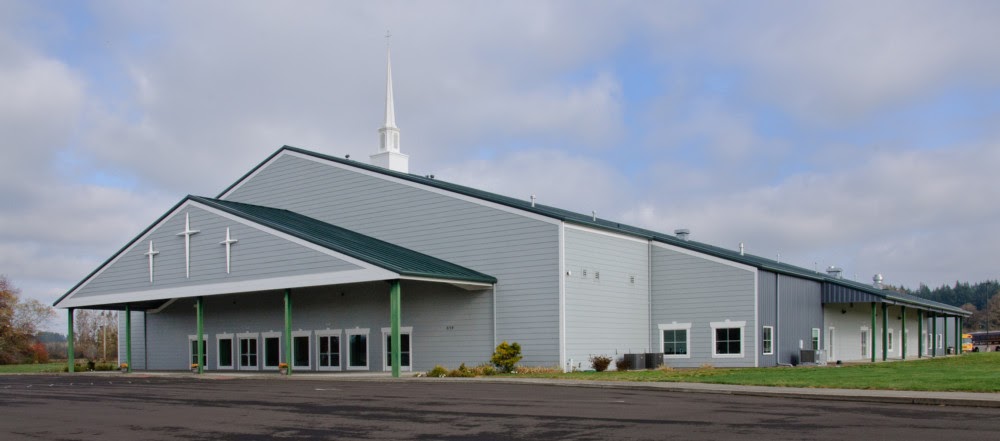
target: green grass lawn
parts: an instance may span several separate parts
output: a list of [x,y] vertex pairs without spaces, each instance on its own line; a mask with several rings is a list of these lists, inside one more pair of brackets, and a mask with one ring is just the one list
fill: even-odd
[[673,382],[689,382],[792,387],[905,390],[991,392],[1000,392],[1000,353],[971,353],[956,357],[927,358],[902,362],[886,362],[845,366],[754,368],[712,368],[611,372],[584,372],[516,375],[520,377],[552,378],[580,380]]
[[51,363],[29,364],[7,365],[0,365],[0,374],[9,373],[39,373],[62,372],[66,365],[66,361],[61,362]]

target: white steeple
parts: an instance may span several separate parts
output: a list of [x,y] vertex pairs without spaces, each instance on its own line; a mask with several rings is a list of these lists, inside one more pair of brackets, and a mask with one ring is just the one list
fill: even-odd
[[383,126],[379,130],[379,147],[378,152],[370,156],[371,164],[377,166],[404,173],[408,173],[408,156],[400,152],[399,130],[395,123],[395,118],[391,71],[391,59],[388,44],[388,39],[391,35],[387,31],[387,78],[386,87],[385,118]]

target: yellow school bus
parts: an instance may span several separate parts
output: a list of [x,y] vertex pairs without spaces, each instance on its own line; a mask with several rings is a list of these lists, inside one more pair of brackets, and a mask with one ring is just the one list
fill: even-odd
[[961,348],[962,352],[973,352],[972,334],[963,333],[961,337]]

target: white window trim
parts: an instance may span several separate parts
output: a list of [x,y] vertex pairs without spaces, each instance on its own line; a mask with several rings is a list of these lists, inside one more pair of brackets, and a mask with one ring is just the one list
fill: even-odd
[[[344,363],[346,370],[369,370],[370,360],[371,356],[370,351],[371,345],[370,332],[370,328],[355,328],[346,330],[346,337],[344,340],[344,347],[346,350],[346,363]],[[351,362],[350,337],[354,335],[363,335],[367,338],[365,339],[366,349],[366,358],[364,366],[352,366]]]
[[[289,362],[293,369],[305,369],[312,370],[312,332],[310,331],[299,330],[299,331],[292,331],[292,348],[289,348],[291,356],[289,358]],[[303,366],[294,364],[295,358],[295,337],[307,337],[307,347],[310,352],[307,357],[307,364]]]
[[[745,353],[746,339],[746,321],[730,321],[728,319],[722,322],[710,322],[711,332],[711,346],[710,350],[713,358],[743,358]],[[724,328],[739,328],[741,332],[740,335],[740,352],[737,354],[717,354],[716,351],[717,345],[716,334],[716,330]]]
[[937,334],[936,335],[936,348],[939,349],[943,349],[943,334],[939,333]]
[[[187,366],[190,367],[193,354],[191,352],[191,347],[190,343],[195,341],[195,334],[189,334],[187,340],[188,343],[186,351],[187,355]],[[202,366],[203,369],[207,369],[208,361],[208,335],[207,333],[202,336],[205,346],[203,349],[204,353],[203,354],[205,358],[205,366]]]
[[921,338],[923,342],[923,355],[928,355],[930,350],[931,344],[931,340],[930,335],[927,331],[922,331]]
[[[236,346],[238,342],[235,338],[235,335],[231,333],[227,334],[225,333],[216,334],[216,352],[217,370],[235,370],[238,362],[236,354]],[[220,345],[222,339],[229,339],[231,344],[230,351],[230,359],[233,365],[229,366],[221,366],[221,352]]]
[[[408,334],[410,337],[410,366],[400,366],[400,370],[411,372],[413,364],[413,343],[414,343],[412,330],[413,330],[412,326],[400,327],[400,334]],[[390,371],[389,360],[387,359],[386,348],[383,347],[381,352],[383,361],[382,365],[384,371]],[[387,327],[381,328],[382,334],[382,338],[379,342],[385,342],[387,337],[391,332],[391,328]]]
[[278,361],[279,365],[283,360],[282,339],[282,332],[270,331],[268,332],[261,332],[260,347],[261,351],[259,355],[259,363],[263,370],[278,370],[280,366],[276,365],[267,365],[267,349],[266,338],[278,338]]
[[822,334],[822,328],[811,328],[811,337],[810,342],[812,346],[812,341],[814,335],[816,340],[815,350],[822,350],[822,345],[823,341]]
[[664,342],[663,331],[672,330],[686,330],[686,347],[687,353],[682,355],[678,354],[663,354],[664,358],[669,359],[675,359],[690,358],[692,350],[691,343],[691,331],[692,323],[681,323],[673,322],[669,324],[658,324],[659,334],[659,343],[660,352],[663,351]]
[[834,344],[836,336],[836,328],[831,325],[828,329],[828,337],[826,343],[827,360],[836,360],[835,349],[836,349]]
[[[766,329],[770,330],[771,338],[771,344],[770,351],[766,352],[762,352],[762,355],[774,355],[774,326],[763,326],[762,329]],[[762,338],[761,343],[763,349],[764,343],[764,339]],[[762,336],[763,338],[763,331]]]
[[887,343],[886,341],[887,348],[887,352],[893,352],[895,347],[895,337],[893,328],[887,328]]
[[860,348],[862,358],[866,358],[870,356],[870,352],[874,348],[870,348],[871,344],[869,330],[868,326],[862,326],[860,329],[860,336],[862,336]]
[[[237,354],[237,358],[234,363],[237,370],[260,370],[262,362],[261,358],[262,356],[261,345],[262,343],[258,333],[238,333],[235,343],[237,344],[236,352]],[[255,339],[256,345],[256,364],[252,366],[247,366],[245,367],[241,365],[242,357],[242,348],[241,339],[250,339]]]
[[[342,329],[327,329],[325,330],[317,330],[314,332],[315,336],[316,370],[321,371],[328,371],[343,370],[344,363],[343,338]],[[320,363],[321,352],[320,351],[320,337],[329,337],[331,336],[338,337],[338,364],[331,366],[322,366]]]

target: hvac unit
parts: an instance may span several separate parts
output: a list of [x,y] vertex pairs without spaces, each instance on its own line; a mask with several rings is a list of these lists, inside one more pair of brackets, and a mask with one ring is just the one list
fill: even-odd
[[660,367],[664,364],[664,353],[645,353],[645,369],[656,369]]
[[800,363],[813,363],[813,364],[817,363],[817,355],[815,350],[807,349],[800,350],[800,355],[799,359]]
[[638,353],[636,354],[624,354],[624,359],[628,365],[630,369],[645,369],[646,364],[645,353]]

